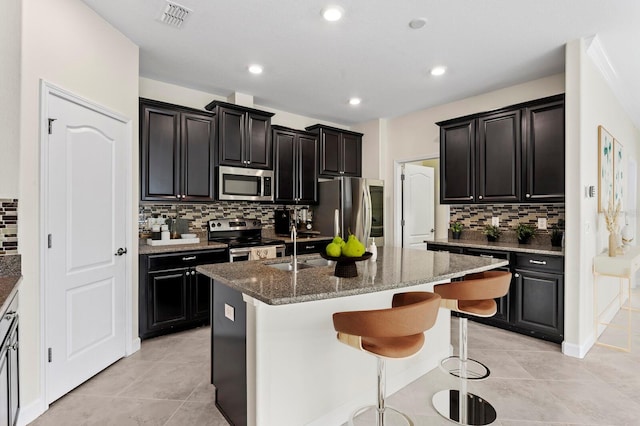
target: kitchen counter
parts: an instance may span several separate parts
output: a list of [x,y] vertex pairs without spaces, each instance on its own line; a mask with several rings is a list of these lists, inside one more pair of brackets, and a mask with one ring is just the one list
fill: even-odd
[[[230,287],[269,305],[278,305],[313,301],[375,292],[392,289],[400,289],[414,285],[442,281],[472,273],[484,271],[509,264],[506,260],[491,259],[440,252],[380,247],[378,251],[378,258],[376,262],[365,261],[356,263],[358,270],[358,278],[338,278],[333,275],[334,266],[315,267],[299,270],[297,275],[270,267],[269,264],[288,262],[289,259],[274,259],[256,262],[239,262],[197,266],[197,271]],[[297,257],[301,260],[308,258],[320,258],[317,254]]]
[[[377,262],[357,262],[358,278],[338,278],[333,276],[334,266],[317,267],[299,270],[297,274],[272,268],[269,264],[287,262],[283,259],[198,266],[195,270],[212,278],[212,382],[216,389],[216,404],[233,423],[254,426],[289,425],[305,425],[318,426],[344,424],[355,409],[375,402],[376,371],[374,358],[338,342],[332,322],[332,313],[343,311],[389,308],[394,294],[403,291],[433,291],[434,284],[445,282],[452,278],[507,265],[508,261],[440,252],[380,247]],[[389,362],[387,366],[387,390],[390,395],[438,366],[440,360],[450,355],[450,311],[441,308],[434,326],[426,332],[427,345],[413,357]],[[299,260],[320,257],[315,254],[299,256]]]
[[165,253],[198,250],[203,250],[223,248],[227,248],[227,244],[222,243],[210,242],[205,238],[200,237],[200,243],[194,244],[185,244],[152,246],[146,244],[146,240],[139,240],[139,254],[141,255]]
[[21,255],[7,255],[5,256],[0,256],[0,316],[4,315],[10,302],[13,298],[18,289],[19,284],[22,278],[21,273]]
[[542,244],[538,245],[534,244],[519,244],[516,242],[503,242],[499,241],[495,242],[489,242],[485,240],[457,239],[437,239],[433,241],[424,241],[425,243],[429,243],[453,246],[460,247],[485,249],[506,251],[557,256],[564,256],[564,249],[561,247],[554,247],[549,244]]

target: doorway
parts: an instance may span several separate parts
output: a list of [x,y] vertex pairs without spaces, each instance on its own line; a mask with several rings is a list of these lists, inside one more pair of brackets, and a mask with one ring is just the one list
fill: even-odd
[[[434,156],[411,160],[396,162],[395,171],[396,190],[399,195],[396,199],[395,207],[394,240],[395,245],[410,248],[427,249],[424,241],[447,238],[449,225],[449,205],[440,205],[439,198],[439,156]],[[407,175],[407,169],[411,170]]]
[[131,305],[130,258],[125,247],[132,242],[128,213],[131,209],[130,189],[132,182],[129,157],[131,146],[131,121],[66,91],[43,82],[41,89],[42,120],[41,205],[42,228],[41,247],[43,267],[41,286],[42,302],[42,326],[46,404],[51,403],[125,355],[131,336]]

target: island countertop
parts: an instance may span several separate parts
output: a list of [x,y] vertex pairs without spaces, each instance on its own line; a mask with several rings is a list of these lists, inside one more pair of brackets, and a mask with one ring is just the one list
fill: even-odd
[[[358,278],[338,278],[333,275],[334,266],[323,266],[299,270],[297,274],[272,268],[269,264],[288,262],[290,258],[259,261],[238,262],[196,266],[197,271],[232,288],[269,305],[280,305],[314,301],[402,288],[424,283],[435,282],[463,276],[470,273],[480,272],[508,265],[506,260],[494,259],[440,252],[390,247],[384,248],[378,249],[378,257],[376,262],[367,261],[357,262]],[[319,258],[317,254],[297,257],[299,261],[312,258]]]

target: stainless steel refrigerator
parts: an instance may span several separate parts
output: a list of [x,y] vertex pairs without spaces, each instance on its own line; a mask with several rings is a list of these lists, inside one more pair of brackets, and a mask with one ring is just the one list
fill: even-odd
[[323,235],[335,235],[339,233],[345,240],[351,232],[355,234],[362,243],[368,246],[373,238],[377,246],[382,246],[384,242],[384,182],[380,180],[360,178],[341,177],[331,181],[319,182],[319,205],[314,209],[313,220],[315,229]]

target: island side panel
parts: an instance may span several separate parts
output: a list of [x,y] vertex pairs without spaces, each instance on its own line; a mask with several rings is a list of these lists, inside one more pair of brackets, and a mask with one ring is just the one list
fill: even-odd
[[213,289],[211,305],[212,319],[211,323],[212,343],[211,375],[212,383],[216,388],[216,405],[227,419],[236,426],[247,426],[247,375],[246,352],[246,305],[243,300],[241,293],[211,279]]
[[[265,426],[278,424],[323,425],[345,423],[352,412],[361,406],[374,404],[376,400],[376,358],[337,342],[332,320],[332,313],[342,311],[386,308],[390,307],[393,294],[405,291],[432,291],[434,282],[405,288],[353,296],[278,306],[268,305],[244,295],[247,306],[248,330],[247,353],[249,381],[249,425]],[[403,360],[390,360],[387,364],[387,394],[394,393],[437,366],[440,360],[450,355],[450,311],[440,309],[436,323],[426,334],[426,345],[416,356]]]

